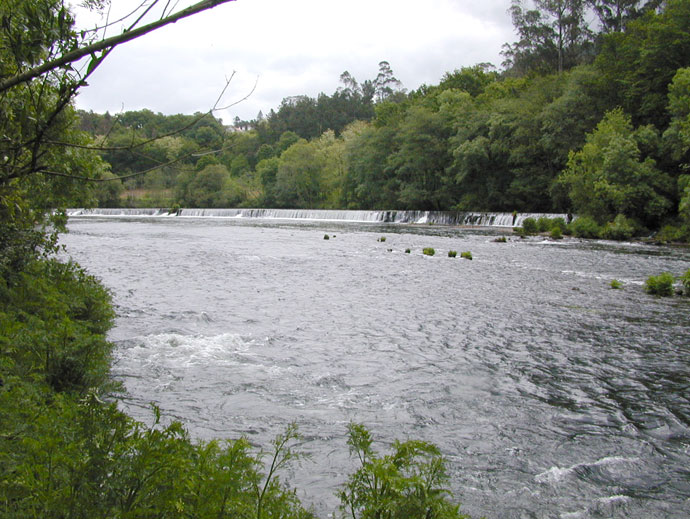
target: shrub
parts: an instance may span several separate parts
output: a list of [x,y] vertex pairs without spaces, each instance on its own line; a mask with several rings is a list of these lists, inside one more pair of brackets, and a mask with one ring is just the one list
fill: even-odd
[[378,240],[380,242],[384,242],[386,241],[386,237],[385,236],[381,236]]
[[451,250],[448,253],[448,257],[453,258],[455,258],[457,255],[457,251]]
[[507,238],[505,236],[501,236],[496,238],[492,241],[499,243],[505,243],[507,242]]
[[444,459],[435,445],[421,441],[409,440],[404,442],[394,441],[391,454],[381,455],[372,448],[373,440],[368,430],[362,425],[350,423],[348,443],[351,455],[358,459],[358,468],[349,478],[338,493],[341,503],[340,507],[344,517],[377,518],[388,518],[392,519],[415,518],[463,519],[468,517],[459,512],[459,506],[448,501],[449,491],[444,487],[449,482]]
[[560,217],[556,218],[551,220],[551,229],[555,228],[559,228],[562,233],[564,233],[567,228],[567,224],[564,218]]
[[550,234],[551,238],[556,240],[564,238],[563,237],[562,232],[560,228],[561,227],[555,226],[551,229]]
[[599,238],[601,233],[601,228],[593,218],[586,216],[578,218],[570,224],[570,227],[574,236],[581,238]]
[[610,283],[610,287],[613,289],[621,289],[623,285],[622,282],[619,281],[615,279],[612,279]]
[[621,214],[616,216],[613,222],[609,222],[604,228],[601,233],[603,238],[613,240],[627,240],[633,237],[635,233],[636,227],[635,223],[630,219]]
[[552,228],[553,224],[553,220],[547,217],[540,217],[537,221],[537,226],[538,232],[542,233],[545,232],[549,232]]
[[690,242],[690,227],[684,226],[664,225],[656,236],[657,240],[664,242]]
[[668,272],[664,272],[656,276],[650,276],[646,281],[644,287],[646,292],[650,294],[662,296],[673,296],[673,289],[674,277]]
[[325,234],[323,239],[325,240],[329,240],[330,238],[328,234]]
[[461,253],[461,258],[470,260],[474,259],[472,258],[472,254],[470,251],[466,251]]
[[412,251],[408,248],[406,250],[405,248],[405,253],[408,254]]
[[423,249],[423,253],[424,255],[433,256],[435,255],[435,250],[436,249],[428,247],[430,248],[425,248]]
[[529,217],[522,221],[522,229],[525,234],[536,234],[538,231],[538,227],[537,220],[531,217]]

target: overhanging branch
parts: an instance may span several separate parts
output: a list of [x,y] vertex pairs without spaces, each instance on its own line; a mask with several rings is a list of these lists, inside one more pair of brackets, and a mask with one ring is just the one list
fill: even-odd
[[111,50],[118,45],[130,41],[155,30],[184,18],[235,0],[203,0],[178,12],[154,22],[122,33],[117,35],[69,52],[53,60],[48,61],[38,66],[0,82],[0,93],[20,84],[28,82],[52,70],[77,61],[85,57],[104,50]]

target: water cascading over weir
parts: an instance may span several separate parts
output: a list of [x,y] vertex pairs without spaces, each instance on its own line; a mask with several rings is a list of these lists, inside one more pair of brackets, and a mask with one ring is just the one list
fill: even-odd
[[379,211],[353,210],[299,209],[180,209],[174,212],[158,208],[142,208],[138,209],[118,208],[98,208],[96,209],[70,209],[66,212],[69,216],[136,217],[220,218],[242,218],[329,221],[402,224],[434,224],[456,226],[499,227],[519,227],[526,218],[536,218],[543,217],[568,219],[566,214],[478,212],[446,211],[411,211],[401,210]]

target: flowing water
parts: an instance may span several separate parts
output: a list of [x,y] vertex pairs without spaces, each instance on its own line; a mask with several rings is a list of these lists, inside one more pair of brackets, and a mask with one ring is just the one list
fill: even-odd
[[[176,218],[71,218],[64,240],[67,252],[112,289],[118,317],[110,336],[116,345],[113,373],[128,390],[121,404],[133,417],[151,423],[150,401],[157,404],[166,418],[181,420],[200,439],[246,437],[264,447],[293,420],[305,437],[300,449],[312,458],[285,474],[305,504],[313,504],[320,517],[336,515],[338,502],[334,493],[354,467],[346,446],[346,426],[351,420],[369,426],[383,451],[395,439],[420,439],[435,443],[447,458],[451,488],[466,513],[491,518],[688,518],[690,509],[690,297],[657,298],[643,293],[643,280],[666,270],[678,276],[690,267],[690,251],[664,247],[569,240],[554,242],[538,238],[493,242],[500,231],[438,226],[250,219]],[[613,278],[623,281],[623,290],[612,290],[608,285]],[[422,255],[424,246],[437,249],[434,257]],[[472,251],[473,261],[460,259],[460,251]],[[448,258],[448,250],[458,250],[458,258]]]

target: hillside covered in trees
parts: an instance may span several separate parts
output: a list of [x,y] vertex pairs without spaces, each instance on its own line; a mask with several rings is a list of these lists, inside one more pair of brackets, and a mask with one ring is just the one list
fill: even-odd
[[[509,11],[519,40],[504,45],[502,71],[486,63],[447,72],[439,82],[407,93],[385,60],[376,78],[359,82],[346,71],[341,76],[341,85],[332,95],[286,97],[276,111],[227,126],[209,114],[164,116],[146,110],[113,116],[81,112],[82,127],[107,149],[101,153],[114,175],[134,177],[104,186],[99,193],[100,205],[384,209],[569,212],[590,216],[600,225],[617,220],[642,231],[670,224],[687,228],[690,217],[690,184],[687,170],[690,132],[690,4],[687,0],[649,1],[574,0],[525,2],[514,0]],[[667,229],[678,238],[683,231]]]

